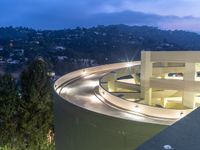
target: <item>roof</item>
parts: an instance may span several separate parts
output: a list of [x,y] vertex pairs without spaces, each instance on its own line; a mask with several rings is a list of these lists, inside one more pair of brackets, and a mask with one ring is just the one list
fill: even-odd
[[200,150],[200,108],[198,108],[185,117],[180,120],[174,124],[165,129],[143,144],[139,146],[136,150]]

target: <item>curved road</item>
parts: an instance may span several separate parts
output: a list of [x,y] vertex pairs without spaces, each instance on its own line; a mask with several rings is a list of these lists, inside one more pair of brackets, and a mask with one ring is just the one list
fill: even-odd
[[63,86],[61,92],[60,90],[60,95],[71,103],[78,106],[86,109],[92,111],[102,114],[107,115],[114,117],[126,119],[134,121],[142,122],[159,124],[166,125],[170,125],[176,121],[172,120],[158,118],[154,118],[138,114],[134,114],[114,107],[105,102],[101,96],[97,94],[96,96],[95,92],[96,94],[95,89],[98,88],[99,80],[104,74],[109,72],[108,71],[106,72],[99,72],[95,74],[86,75],[86,76],[75,79],[72,81]]

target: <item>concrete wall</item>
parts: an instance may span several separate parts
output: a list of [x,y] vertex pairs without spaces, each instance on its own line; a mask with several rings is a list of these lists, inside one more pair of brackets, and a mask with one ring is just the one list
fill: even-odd
[[200,62],[200,51],[150,51],[152,52],[148,51],[144,51],[141,53],[151,53],[150,56],[150,61],[155,62],[182,62],[195,63]]
[[[115,64],[107,65],[80,70],[67,74],[56,81],[54,88],[55,89],[54,94],[55,102],[54,106],[55,116],[55,129],[56,149],[59,150],[128,150],[133,149],[145,141],[164,128],[165,126],[153,124],[138,122],[130,121],[113,117],[107,116],[83,109],[68,102],[67,99],[63,99],[60,95],[58,95],[60,86],[71,79],[104,70],[104,71],[122,68],[127,66],[125,62],[120,64]],[[155,109],[157,111],[152,111],[153,107],[151,107],[144,105],[138,104],[139,108],[140,108],[147,113],[152,112],[158,115],[160,113],[158,110],[163,110],[163,114],[165,109]],[[117,103],[121,105],[130,107],[128,101],[125,101],[125,105],[121,99],[116,99],[116,96],[109,93],[107,98],[111,98],[112,102]],[[134,65],[139,65],[140,62],[133,62]],[[179,116],[181,112],[176,112],[176,115]],[[135,109],[135,105],[133,102],[132,105]],[[102,86],[101,90],[105,90]],[[103,91],[100,91],[101,94]],[[106,93],[108,91],[104,91]],[[166,112],[170,115],[170,113]],[[145,108],[148,107],[148,109]]]
[[[95,67],[76,71],[65,75],[56,81],[54,87],[54,103],[55,125],[55,130],[56,150],[131,150],[133,149],[157,133],[166,126],[160,125],[130,121],[100,114],[93,112],[72,104],[66,99],[63,99],[59,94],[59,90],[62,85],[71,80],[75,78],[100,71],[117,69],[125,67],[127,63],[122,63],[118,64],[114,64]],[[141,62],[133,62],[132,65],[139,65]]]
[[63,99],[56,93],[54,93],[55,102],[54,106],[55,116],[55,130],[56,150],[132,150],[154,135],[161,131],[165,126],[153,124],[143,123],[125,120],[117,118],[107,116],[93,112],[89,111],[74,105]]
[[193,110],[191,109],[187,109],[181,110],[177,109],[165,109],[157,107],[155,107],[147,105],[141,104],[134,102],[123,99],[114,95],[106,90],[100,85],[99,88],[99,92],[103,98],[107,100],[110,103],[122,109],[132,111],[148,116],[159,118],[160,118],[179,119],[184,116],[191,112]]

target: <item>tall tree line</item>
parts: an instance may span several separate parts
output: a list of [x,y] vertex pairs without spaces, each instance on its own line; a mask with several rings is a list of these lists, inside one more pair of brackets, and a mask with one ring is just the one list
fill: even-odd
[[53,102],[51,92],[52,94],[51,83],[50,78],[47,73],[48,71],[48,66],[43,59],[36,59],[33,63],[28,66],[27,69],[22,72],[20,79],[17,86],[16,82],[10,74],[5,74],[0,76],[0,147],[6,147],[12,150],[39,149],[37,150],[54,149],[54,141],[49,141],[48,137],[52,136],[53,128],[53,123],[52,104]]

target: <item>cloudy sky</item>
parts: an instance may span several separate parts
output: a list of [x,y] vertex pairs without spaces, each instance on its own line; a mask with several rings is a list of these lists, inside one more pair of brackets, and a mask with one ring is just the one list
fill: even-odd
[[39,29],[50,29],[73,28],[78,27],[76,26],[89,27],[99,25],[119,24],[138,25],[146,25],[155,26],[164,29],[173,29],[187,30],[191,31],[200,32],[200,4],[199,0],[0,0],[0,26],[22,26],[31,27]]

